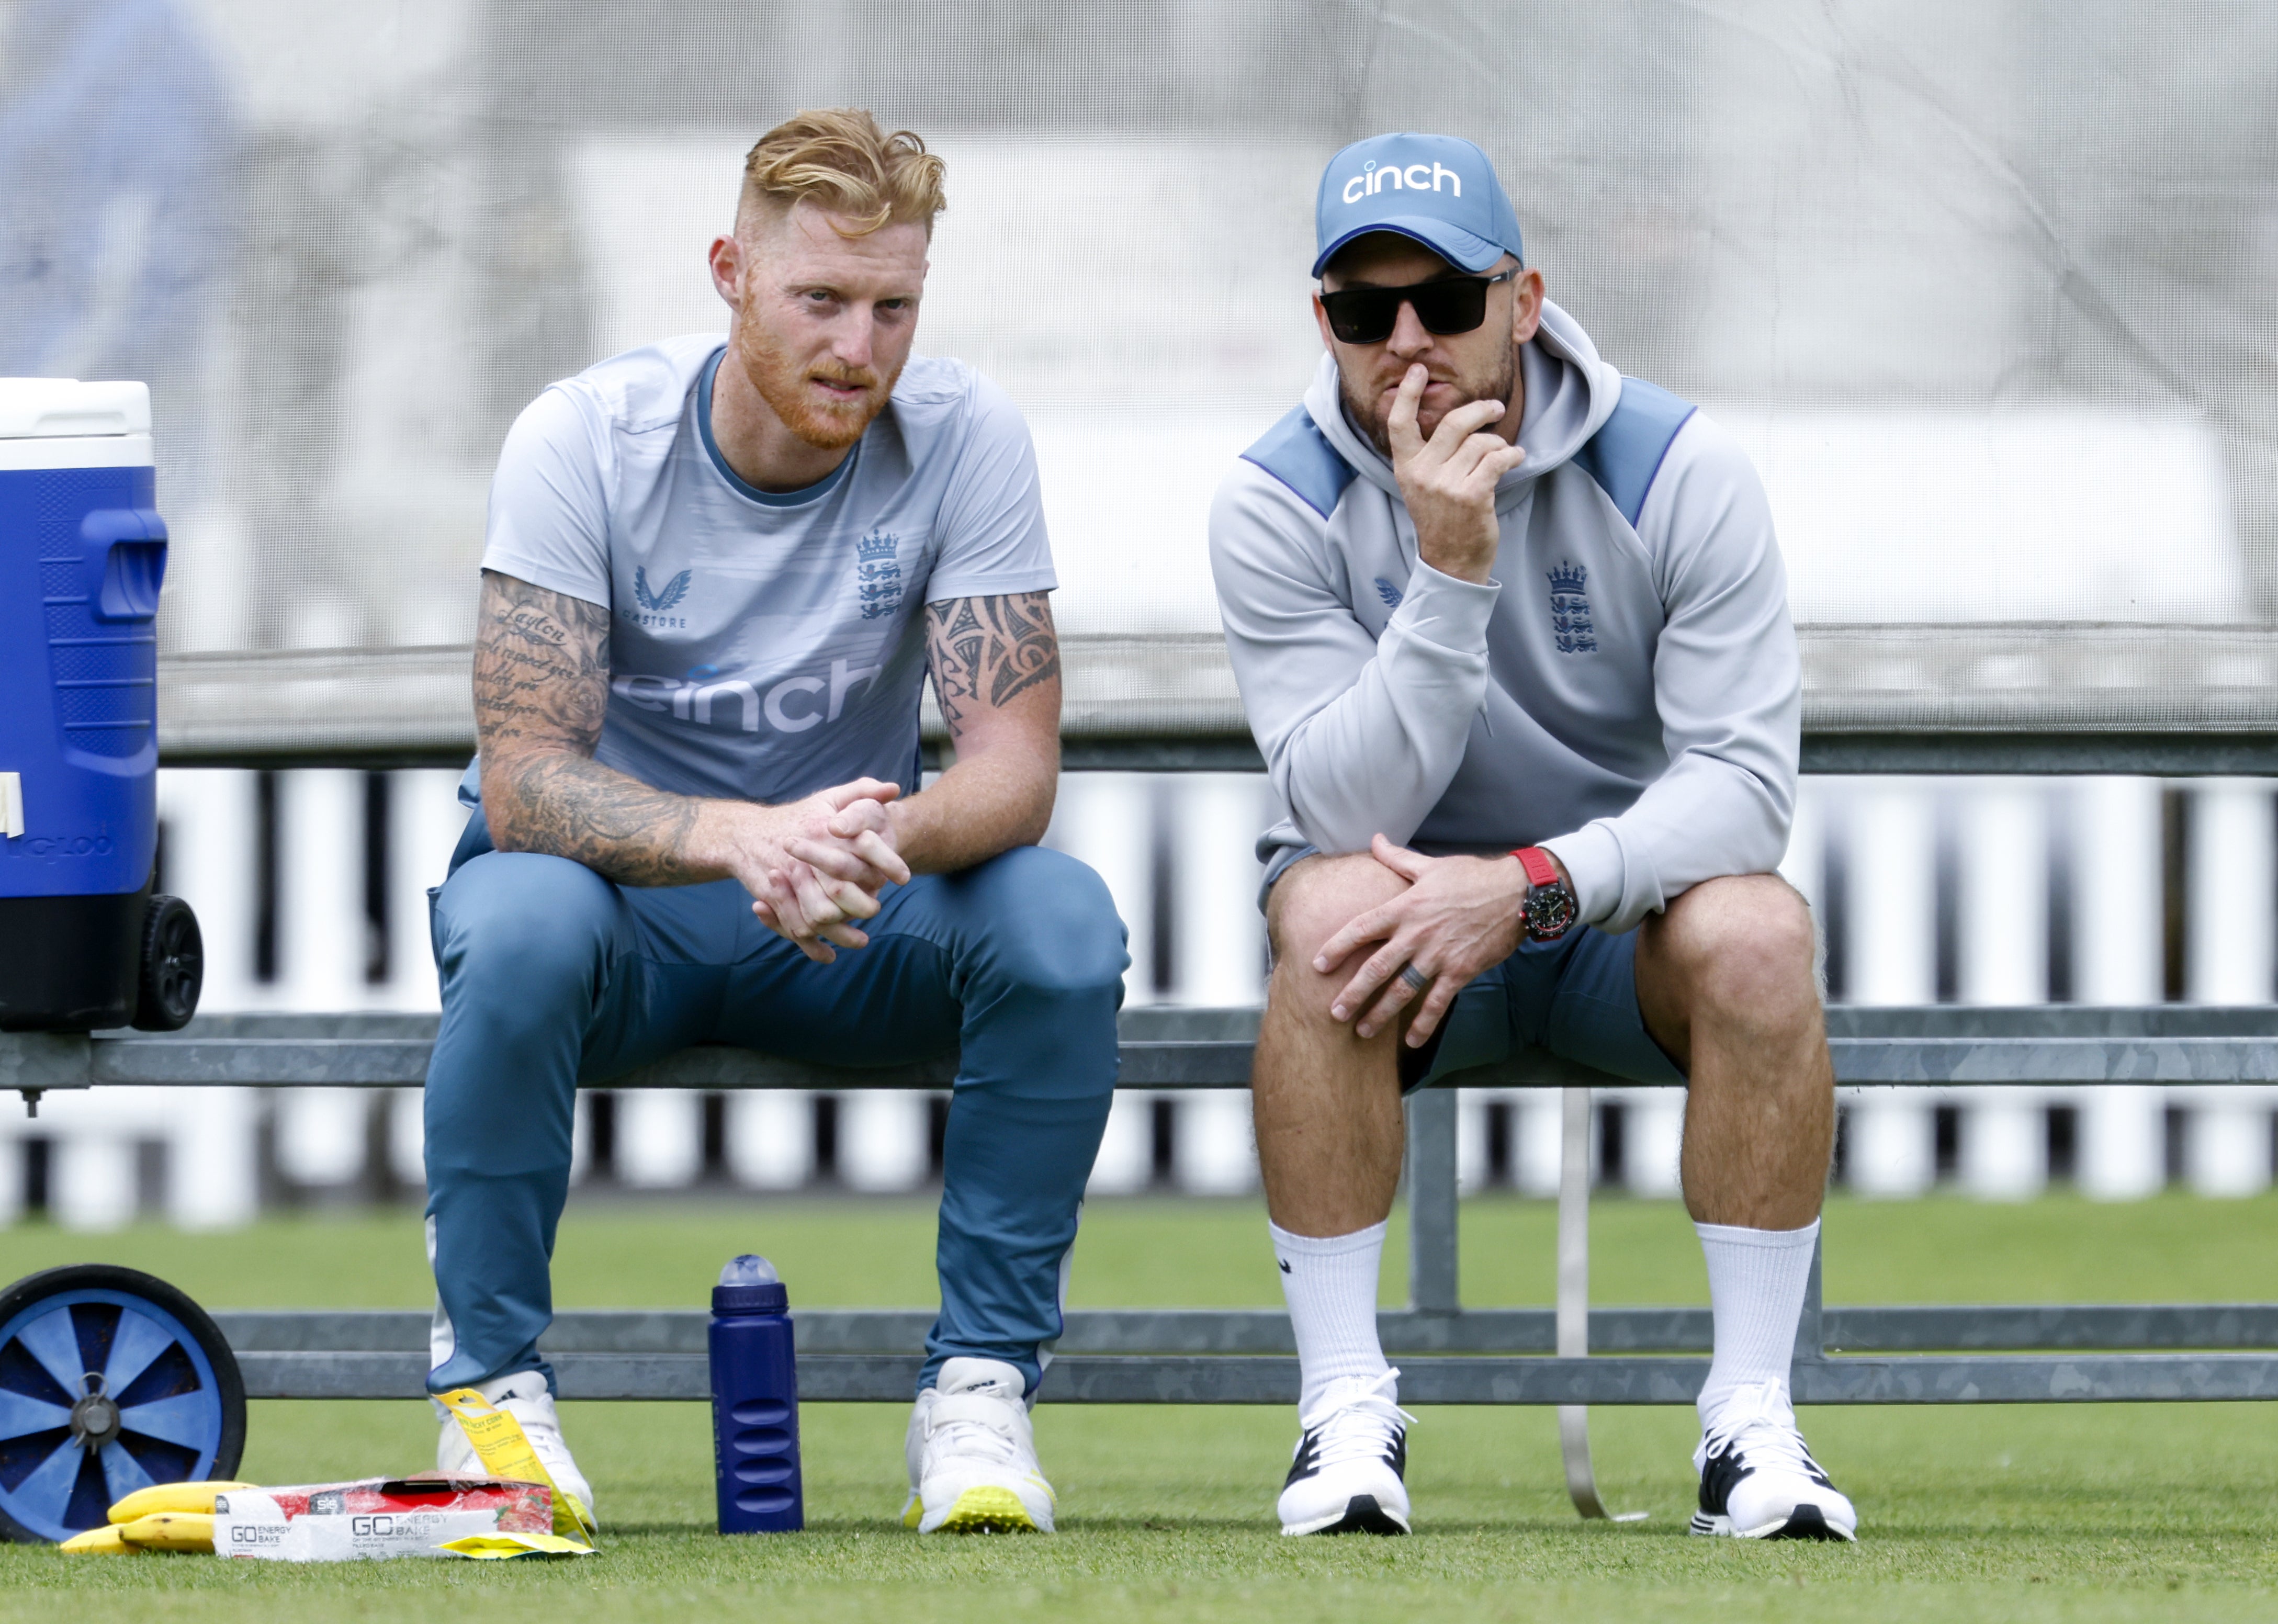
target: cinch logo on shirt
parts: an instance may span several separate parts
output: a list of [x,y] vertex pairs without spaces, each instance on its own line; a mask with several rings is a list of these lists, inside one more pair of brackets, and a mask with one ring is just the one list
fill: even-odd
[[1342,191],[1342,201],[1348,204],[1356,203],[1365,196],[1374,195],[1388,185],[1396,189],[1440,190],[1442,179],[1449,182],[1452,195],[1461,197],[1460,175],[1435,161],[1428,166],[1421,164],[1379,166],[1372,159],[1360,173],[1349,180]]
[[844,658],[832,660],[828,676],[799,676],[784,678],[761,692],[750,682],[739,679],[695,681],[643,675],[621,676],[611,680],[611,691],[638,709],[666,714],[699,726],[727,726],[731,713],[739,730],[756,734],[764,722],[777,732],[796,733],[839,717],[852,686],[876,678],[883,666],[855,667]]

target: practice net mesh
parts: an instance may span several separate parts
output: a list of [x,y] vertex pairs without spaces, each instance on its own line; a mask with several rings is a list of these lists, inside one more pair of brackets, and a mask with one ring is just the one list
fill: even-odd
[[920,348],[970,360],[1005,385],[1032,421],[1060,564],[1072,736],[1240,734],[1205,561],[1204,510],[1227,461],[1299,396],[1319,350],[1306,302],[1312,188],[1325,157],[1350,138],[1399,126],[1471,135],[1496,159],[1551,289],[1617,364],[1705,403],[1752,448],[1772,495],[1805,640],[1811,730],[2267,729],[2278,701],[2278,19],[2255,0],[2143,6],[2129,0],[1556,0],[1372,4],[1319,0],[905,4],[577,0],[15,0],[0,20],[0,373],[147,378],[155,389],[163,501],[179,541],[164,620],[164,738],[172,758],[461,749],[470,741],[466,659],[487,474],[506,425],[543,384],[638,341],[726,325],[702,264],[753,138],[800,105],[863,105],[922,134],[950,166]]

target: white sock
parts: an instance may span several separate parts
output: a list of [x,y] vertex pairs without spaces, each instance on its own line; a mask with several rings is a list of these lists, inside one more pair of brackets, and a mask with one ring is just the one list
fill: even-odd
[[1711,1367],[1696,1405],[1704,1429],[1710,1429],[1725,1400],[1739,1387],[1772,1382],[1785,1397],[1820,1222],[1784,1232],[1696,1222],[1710,1287],[1714,1339]]
[[1387,1225],[1383,1222],[1341,1237],[1306,1237],[1289,1233],[1268,1222],[1296,1343],[1302,1376],[1301,1416],[1311,1414],[1332,1383],[1347,1377],[1375,1378],[1388,1369],[1379,1339],[1376,1319],[1380,1263]]

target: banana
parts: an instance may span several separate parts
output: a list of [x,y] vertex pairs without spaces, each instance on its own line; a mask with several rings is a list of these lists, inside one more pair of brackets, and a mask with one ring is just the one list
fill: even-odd
[[144,1553],[141,1547],[126,1544],[121,1537],[121,1530],[117,1525],[107,1525],[88,1530],[62,1544],[58,1549],[66,1553],[89,1555],[119,1555]]
[[179,1512],[153,1513],[125,1525],[112,1525],[125,1544],[147,1550],[213,1553],[215,1517],[210,1513]]
[[217,1494],[257,1487],[252,1483],[231,1481],[206,1481],[152,1485],[129,1494],[110,1508],[107,1520],[113,1524],[127,1524],[157,1513],[194,1513],[211,1516]]

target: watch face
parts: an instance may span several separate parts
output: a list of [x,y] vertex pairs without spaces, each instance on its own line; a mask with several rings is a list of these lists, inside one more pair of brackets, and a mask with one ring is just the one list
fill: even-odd
[[1563,935],[1574,921],[1578,905],[1572,893],[1563,883],[1534,886],[1530,890],[1525,904],[1525,918],[1529,935],[1538,939],[1553,939]]

